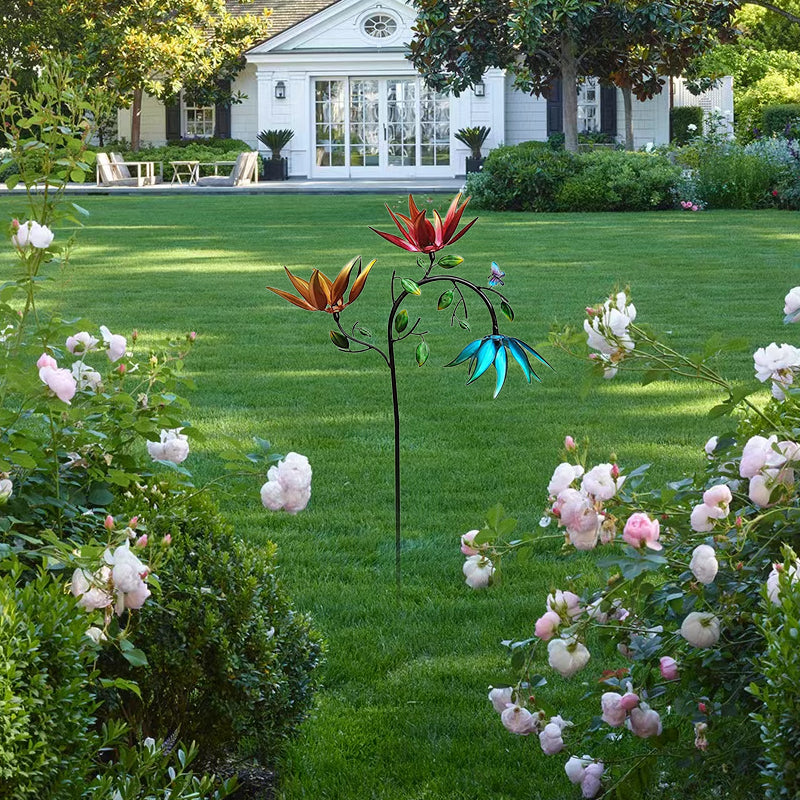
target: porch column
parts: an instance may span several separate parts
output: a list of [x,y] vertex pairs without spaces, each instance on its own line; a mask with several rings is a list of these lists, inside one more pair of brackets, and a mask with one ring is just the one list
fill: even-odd
[[[273,116],[272,108],[273,100],[273,70],[259,65],[256,70],[257,94],[257,134],[272,127],[271,121]],[[264,152],[262,154],[269,156],[269,154],[259,142],[259,150]]]

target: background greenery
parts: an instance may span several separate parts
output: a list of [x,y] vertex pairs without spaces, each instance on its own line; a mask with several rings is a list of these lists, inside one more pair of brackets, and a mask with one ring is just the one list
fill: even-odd
[[[310,612],[327,641],[326,686],[283,771],[284,797],[352,800],[408,798],[547,798],[576,795],[563,779],[563,759],[543,757],[537,741],[508,735],[485,697],[487,686],[507,676],[502,638],[529,636],[547,592],[573,574],[581,587],[591,578],[592,557],[561,559],[556,540],[542,545],[527,566],[512,565],[492,591],[473,593],[462,582],[458,535],[481,524],[484,510],[500,501],[526,530],[537,526],[564,435],[591,436],[595,461],[615,452],[624,468],[653,461],[653,482],[702,465],[702,444],[721,427],[703,415],[719,398],[701,385],[612,381],[582,391],[584,366],[542,346],[556,369],[531,388],[513,371],[499,399],[491,401],[491,378],[464,388],[465,370],[441,369],[473,335],[448,326],[447,312],[435,312],[437,292],[409,301],[409,312],[423,308],[432,358],[421,370],[414,364],[412,344],[400,354],[405,534],[403,590],[397,597],[393,582],[391,417],[388,375],[376,358],[341,354],[329,343],[330,318],[294,308],[265,290],[267,285],[289,288],[282,265],[306,276],[313,265],[331,274],[357,253],[379,259],[363,294],[343,318],[383,331],[390,272],[415,277],[414,259],[373,235],[367,225],[390,231],[384,200],[396,211],[406,207],[402,197],[238,197],[82,198],[92,215],[70,269],[59,281],[61,304],[122,332],[137,327],[145,341],[196,329],[199,338],[189,363],[199,387],[191,398],[196,423],[207,438],[193,446],[190,464],[205,479],[219,475],[223,436],[269,438],[278,451],[295,450],[309,456],[315,474],[311,507],[296,517],[264,512],[254,484],[249,497],[231,493],[223,503],[237,529],[257,545],[275,540],[286,586],[299,609]],[[543,343],[552,320],[580,322],[584,309],[616,285],[630,284],[639,315],[686,349],[715,332],[748,338],[750,349],[726,357],[733,375],[752,380],[752,349],[790,336],[781,323],[782,296],[799,281],[797,219],[786,211],[614,214],[481,214],[481,221],[453,249],[467,259],[460,273],[484,283],[492,259],[506,271],[506,289],[518,316],[502,330],[535,345]],[[570,700],[584,693],[579,681],[567,684],[546,668],[549,700],[568,717]],[[476,306],[472,334],[484,335],[487,323]],[[3,197],[2,208],[13,215],[21,203]],[[595,670],[619,663],[611,656]]]

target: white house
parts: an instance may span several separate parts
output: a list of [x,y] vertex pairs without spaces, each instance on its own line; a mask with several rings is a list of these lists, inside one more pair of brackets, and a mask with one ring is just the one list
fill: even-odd
[[[156,144],[184,137],[219,135],[242,139],[256,148],[259,130],[291,128],[295,135],[284,154],[289,156],[290,175],[315,178],[380,177],[386,178],[445,177],[463,176],[468,149],[453,137],[458,128],[485,125],[492,129],[483,152],[497,145],[545,138],[562,127],[558,89],[547,99],[514,91],[511,77],[498,68],[487,71],[481,84],[457,97],[438,93],[426,87],[405,56],[404,43],[410,41],[415,14],[412,4],[398,0],[261,0],[241,3],[227,0],[232,13],[248,13],[268,7],[273,9],[271,37],[246,53],[246,65],[233,86],[248,98],[228,108],[196,108],[181,103],[167,107],[150,97],[143,100],[141,141]],[[584,84],[579,100],[579,129],[603,130],[614,135],[624,130],[622,103],[617,89],[601,87],[590,81]],[[651,100],[634,103],[635,146],[669,142],[669,90]],[[129,130],[129,111],[120,112],[120,131]]]

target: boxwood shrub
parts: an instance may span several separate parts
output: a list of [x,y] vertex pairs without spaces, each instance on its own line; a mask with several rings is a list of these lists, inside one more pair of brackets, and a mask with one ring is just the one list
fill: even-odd
[[571,153],[551,149],[547,142],[532,141],[512,146],[501,146],[490,152],[480,173],[474,173],[468,176],[466,186],[467,194],[471,195],[476,206],[494,210],[551,211],[556,209],[556,194],[566,179],[577,170],[577,157]]
[[[96,702],[91,690],[94,647],[87,633],[86,613],[62,587],[48,575],[41,575],[26,583],[21,581],[21,567],[0,576],[0,797],[18,800],[67,800],[82,796],[85,778],[100,739],[94,732]],[[8,570],[10,562],[4,561],[3,567]]]
[[777,135],[785,135],[788,128],[790,135],[796,135],[800,129],[800,104],[793,103],[766,106],[762,112],[761,133],[766,136]]
[[310,707],[321,655],[321,643],[308,618],[294,610],[278,580],[274,544],[243,543],[205,495],[172,494],[151,486],[124,513],[139,512],[146,521],[150,547],[162,547],[165,535],[171,536],[170,556],[158,575],[162,590],[158,602],[149,602],[131,618],[132,638],[147,657],[148,666],[133,668],[114,651],[105,651],[100,663],[104,676],[129,678],[138,682],[143,700],[130,693],[109,698],[106,712],[114,716],[121,712],[140,736],[167,737],[177,731],[181,740],[197,742],[203,764],[235,756],[255,757],[263,764],[273,764]]
[[680,169],[663,154],[620,151],[593,151],[578,157],[579,171],[566,179],[558,191],[556,198],[557,209],[565,211],[645,211],[671,208],[674,203],[674,188],[680,176]]

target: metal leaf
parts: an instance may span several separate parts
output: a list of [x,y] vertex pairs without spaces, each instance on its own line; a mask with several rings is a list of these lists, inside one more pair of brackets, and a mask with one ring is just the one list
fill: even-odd
[[428,359],[430,351],[429,347],[426,341],[422,340],[418,345],[415,352],[416,361],[418,366],[423,366]]
[[419,296],[421,294],[421,290],[419,286],[412,280],[403,278],[405,279],[401,279],[401,284],[403,288],[407,293]]
[[402,333],[408,326],[409,318],[407,310],[403,309],[396,316],[394,322],[395,331],[398,333]]
[[454,295],[452,290],[446,290],[440,297],[438,301],[437,308],[438,310],[442,310],[447,308],[452,304]]
[[345,350],[349,350],[350,344],[348,338],[339,331],[331,330],[330,333],[330,338],[334,345],[340,349]]
[[500,308],[501,312],[506,316],[509,321],[514,321],[514,313],[512,307],[505,301],[501,301]]

